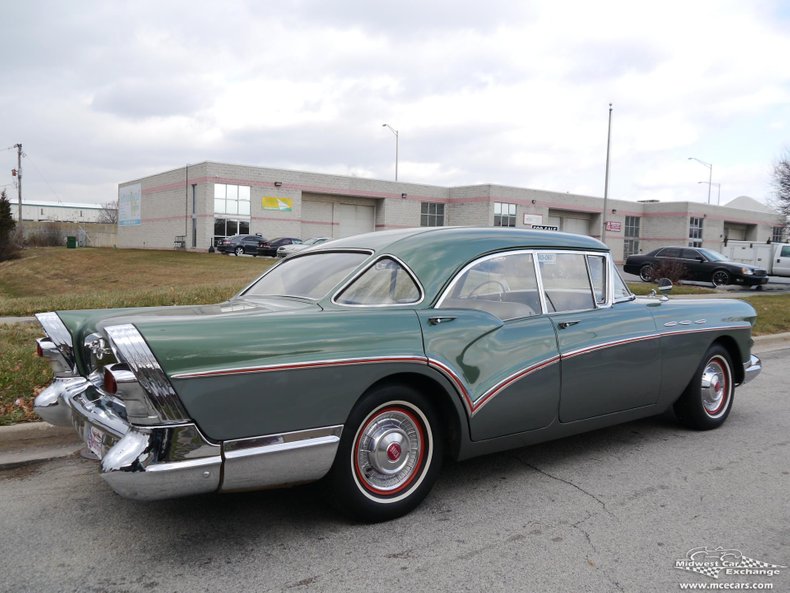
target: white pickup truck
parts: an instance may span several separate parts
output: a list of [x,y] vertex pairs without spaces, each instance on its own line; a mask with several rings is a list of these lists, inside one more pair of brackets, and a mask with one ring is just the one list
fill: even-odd
[[790,244],[784,243],[767,243],[752,241],[736,241],[730,240],[722,247],[721,252],[731,260],[752,265],[766,269],[768,275],[785,276],[790,276]]

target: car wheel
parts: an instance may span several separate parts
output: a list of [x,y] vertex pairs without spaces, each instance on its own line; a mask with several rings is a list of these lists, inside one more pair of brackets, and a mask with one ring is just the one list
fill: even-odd
[[712,275],[711,280],[713,285],[717,287],[726,285],[730,283],[730,278],[728,272],[724,270],[716,270]]
[[353,409],[344,428],[334,463],[328,478],[333,501],[340,510],[358,520],[369,522],[386,521],[403,515],[414,509],[428,494],[440,471],[444,448],[444,444],[439,417],[434,407],[421,393],[406,385],[388,385],[377,389],[366,395]]
[[244,254],[244,250],[243,247],[238,246],[234,251],[234,252],[236,256],[240,256]]
[[654,274],[652,266],[648,264],[641,266],[639,273],[640,279],[645,282],[649,282],[653,280],[653,276]]
[[706,353],[689,385],[674,405],[675,414],[682,423],[691,428],[698,430],[707,430],[715,428],[723,424],[729,414],[732,407],[734,394],[734,385],[731,360],[729,354],[722,346],[714,345]]

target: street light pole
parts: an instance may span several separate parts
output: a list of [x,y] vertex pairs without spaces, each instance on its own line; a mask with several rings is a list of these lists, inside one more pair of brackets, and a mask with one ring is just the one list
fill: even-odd
[[601,229],[600,240],[605,243],[606,219],[608,196],[610,161],[611,124],[612,120],[612,102],[609,106],[607,142],[606,155],[604,196],[603,209],[601,220]]
[[688,160],[693,160],[701,164],[709,169],[708,191],[707,203],[710,204],[711,193],[712,179],[712,171],[713,165],[694,157],[688,157]]
[[[712,185],[716,185],[717,187],[717,205],[720,205],[720,203],[721,183],[713,182]],[[704,181],[699,181],[698,184],[706,184],[710,182]]]
[[387,127],[395,136],[395,181],[399,180],[398,179],[398,164],[399,154],[398,156],[399,148],[399,132],[387,123],[383,123],[381,127]]

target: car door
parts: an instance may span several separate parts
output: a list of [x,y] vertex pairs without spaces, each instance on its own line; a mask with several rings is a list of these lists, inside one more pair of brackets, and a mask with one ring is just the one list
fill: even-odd
[[242,239],[242,244],[245,254],[257,254],[258,247],[261,242],[261,238],[256,236],[247,236]]
[[790,276],[790,245],[783,245],[780,250],[778,248],[773,264],[772,271],[774,275],[786,276]]
[[713,265],[695,249],[685,248],[681,250],[681,258],[688,273],[686,279],[698,281],[710,281],[713,270]]
[[549,318],[542,313],[533,254],[525,251],[487,256],[475,261],[460,272],[448,287],[435,308],[418,311],[428,363],[449,378],[463,399],[469,418],[472,440],[481,440],[540,428],[555,422],[559,400],[560,380],[555,330]]
[[607,257],[601,254],[564,252],[546,252],[539,255],[541,281],[550,318],[557,335],[562,380],[559,410],[559,421],[571,422],[654,404],[659,397],[661,367],[660,346],[653,318],[643,303],[628,301],[612,304],[609,286],[613,273]]

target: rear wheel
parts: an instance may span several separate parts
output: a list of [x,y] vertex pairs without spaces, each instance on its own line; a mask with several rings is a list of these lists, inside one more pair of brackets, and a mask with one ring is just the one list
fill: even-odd
[[728,272],[724,270],[717,270],[712,274],[712,278],[711,278],[713,285],[717,287],[726,285],[730,283],[730,277]]
[[731,360],[729,354],[722,346],[714,345],[706,353],[692,380],[684,392],[674,405],[674,410],[679,420],[685,425],[698,430],[707,430],[715,428],[723,424],[729,414],[732,407],[734,392],[734,385]]
[[654,273],[653,268],[650,264],[645,264],[640,268],[639,275],[642,281],[649,282],[653,280]]
[[236,256],[240,256],[244,254],[244,250],[243,247],[239,246],[240,247],[235,248],[234,252]]
[[355,406],[345,426],[334,464],[327,481],[333,496],[333,501],[340,510],[359,520],[373,522],[389,520],[403,515],[414,509],[428,494],[440,471],[444,447],[440,426],[440,418],[434,407],[421,393],[406,385],[387,385],[368,394]]

